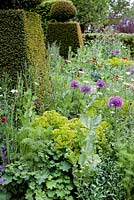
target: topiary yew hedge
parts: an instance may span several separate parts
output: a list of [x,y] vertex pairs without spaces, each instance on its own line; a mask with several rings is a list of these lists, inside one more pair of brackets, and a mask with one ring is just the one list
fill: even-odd
[[55,41],[60,48],[60,55],[64,57],[65,58],[69,57],[68,56],[69,47],[71,47],[72,51],[75,53],[77,52],[77,48],[83,46],[83,40],[81,30],[79,24],[80,23],[74,22],[56,22],[52,23],[49,23],[48,25],[47,34],[46,39],[47,37],[47,44],[48,42],[51,46]]
[[[48,69],[46,57],[47,55],[45,46],[44,41],[44,34],[41,26],[41,22],[40,17],[37,13],[31,12],[27,12],[23,10],[0,10],[0,77],[3,78],[6,72],[12,80],[13,84],[17,82],[17,75],[21,73],[25,74],[27,69],[32,66],[32,70],[29,72],[33,82],[39,82],[39,94],[42,95],[45,89],[43,85],[47,85],[46,88],[48,91],[48,82],[47,73]],[[43,84],[46,82],[47,80],[47,84]]]

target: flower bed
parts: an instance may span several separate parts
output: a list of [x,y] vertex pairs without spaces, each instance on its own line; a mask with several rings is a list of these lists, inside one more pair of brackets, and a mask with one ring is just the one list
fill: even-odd
[[50,65],[50,77],[52,89],[49,100],[44,98],[44,108],[39,105],[37,90],[39,83],[30,83],[30,76],[25,83],[25,91],[23,88],[23,82],[20,77],[18,85],[10,91],[8,88],[8,78],[2,81],[0,91],[0,124],[0,147],[1,151],[0,158],[0,199],[6,200],[10,199],[14,200],[18,199],[39,200],[71,200],[76,199],[83,200],[133,200],[134,164],[134,123],[133,119],[134,107],[134,79],[133,74],[134,68],[133,63],[129,58],[129,51],[118,41],[111,42],[110,40],[95,41],[91,46],[86,46],[82,49],[78,49],[76,56],[70,50],[67,61],[60,57],[56,46],[49,47],[48,52],[48,61]]

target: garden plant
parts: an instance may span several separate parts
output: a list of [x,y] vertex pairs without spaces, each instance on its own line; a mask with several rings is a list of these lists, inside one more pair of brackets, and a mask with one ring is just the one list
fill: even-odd
[[51,83],[51,91],[49,99],[44,97],[44,108],[38,98],[38,92],[39,82],[32,80],[29,73],[22,76],[18,74],[18,81],[14,87],[10,89],[10,80],[7,73],[1,80],[0,85],[0,200],[67,200],[133,200],[134,180],[134,123],[133,119],[134,109],[134,64],[130,57],[129,51],[120,41],[107,37],[100,40],[96,40],[91,44],[78,49],[75,55],[70,49],[68,53],[68,58],[65,59],[59,55],[59,47],[54,44],[48,47],[48,63],[50,67],[48,77]]

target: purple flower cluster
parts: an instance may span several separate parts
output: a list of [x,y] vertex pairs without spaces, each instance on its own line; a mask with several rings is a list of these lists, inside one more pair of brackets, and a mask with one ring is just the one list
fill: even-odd
[[79,88],[79,82],[75,80],[72,80],[70,83],[70,87],[73,88]]
[[0,171],[2,174],[3,175],[5,170],[3,165],[0,165]]
[[115,55],[120,54],[120,50],[116,50],[114,51],[110,51],[110,53],[112,56]]
[[5,163],[9,162],[8,161],[7,154],[7,150],[5,146],[1,148],[2,152],[2,158]]
[[124,18],[116,25],[115,26],[115,30],[116,30],[121,33],[130,33],[130,34],[134,33],[134,18],[132,17],[130,18]]
[[70,87],[73,88],[79,88],[82,93],[87,93],[91,92],[91,86],[88,84],[82,85],[80,86],[78,81],[74,80],[73,79],[70,83]]
[[96,86],[99,88],[105,88],[106,87],[106,83],[101,79],[100,79],[96,82]]
[[88,93],[91,92],[91,86],[89,85],[83,85],[80,87],[80,91],[84,93]]
[[123,106],[123,102],[121,97],[119,96],[114,96],[116,97],[111,97],[108,102],[108,106],[111,107],[113,107],[118,108]]

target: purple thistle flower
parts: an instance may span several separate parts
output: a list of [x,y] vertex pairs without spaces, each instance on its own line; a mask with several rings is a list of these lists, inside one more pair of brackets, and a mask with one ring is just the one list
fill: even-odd
[[70,87],[73,88],[79,88],[79,82],[75,80],[72,80],[70,83]]
[[96,82],[96,86],[100,88],[105,88],[106,87],[106,83],[101,79],[100,79]]
[[123,102],[121,97],[119,96],[114,96],[116,97],[111,97],[108,102],[108,106],[118,108],[123,106]]
[[89,85],[83,85],[80,87],[80,91],[84,93],[88,93],[91,92],[91,86]]

